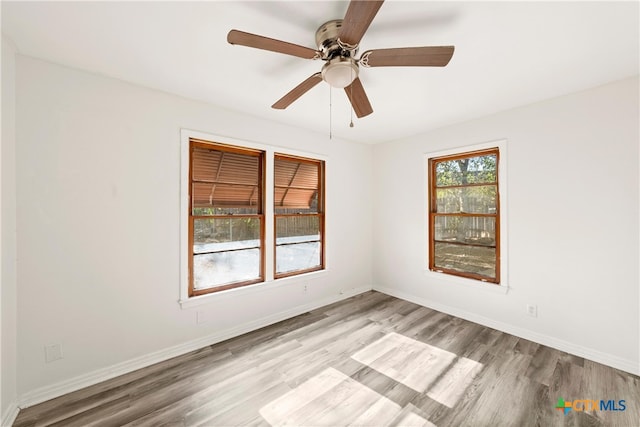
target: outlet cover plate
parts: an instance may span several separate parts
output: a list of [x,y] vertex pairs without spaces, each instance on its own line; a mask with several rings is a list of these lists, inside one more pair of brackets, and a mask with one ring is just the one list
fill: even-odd
[[57,344],[52,344],[45,346],[45,361],[46,363],[50,363],[54,361],[59,360],[63,358],[61,347],[61,344],[55,343]]
[[529,304],[528,306],[527,304],[527,313],[532,317],[537,317],[537,307],[538,306]]

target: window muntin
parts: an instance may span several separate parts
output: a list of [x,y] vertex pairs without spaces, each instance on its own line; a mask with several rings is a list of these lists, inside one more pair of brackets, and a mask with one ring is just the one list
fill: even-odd
[[324,269],[324,162],[317,160],[277,154],[274,159],[275,270],[275,278],[285,277],[312,271]]
[[208,142],[190,139],[189,214],[189,296],[195,296],[264,281],[264,210],[263,206],[264,192],[264,152]]
[[429,197],[430,202],[429,211],[429,270],[500,284],[500,224],[498,178],[499,153],[497,148],[491,149],[429,159],[429,172],[430,176]]

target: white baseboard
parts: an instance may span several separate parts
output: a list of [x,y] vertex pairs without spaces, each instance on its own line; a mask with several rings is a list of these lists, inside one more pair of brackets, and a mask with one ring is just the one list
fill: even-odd
[[554,337],[518,327],[463,310],[438,303],[431,300],[386,287],[374,285],[373,290],[411,302],[429,308],[501,331],[522,338],[606,365],[636,375],[640,375],[640,366],[636,362],[603,352],[585,347]]
[[1,427],[11,427],[15,421],[19,412],[19,408],[15,402],[11,402],[8,407],[4,414],[2,414]]
[[359,294],[372,290],[370,285],[350,289],[341,294],[333,295],[326,298],[302,305],[249,322],[194,340],[132,359],[104,368],[100,369],[48,386],[42,387],[26,393],[19,398],[19,408],[25,408],[49,400],[116,377],[202,348],[278,322]]

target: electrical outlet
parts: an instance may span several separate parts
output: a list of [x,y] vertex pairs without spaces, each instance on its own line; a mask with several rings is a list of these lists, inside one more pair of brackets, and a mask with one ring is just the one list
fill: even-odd
[[61,346],[61,344],[53,344],[45,346],[45,361],[46,363],[50,363],[52,362],[63,358]]
[[537,317],[537,306],[535,305],[529,304],[526,306],[527,314],[532,317]]

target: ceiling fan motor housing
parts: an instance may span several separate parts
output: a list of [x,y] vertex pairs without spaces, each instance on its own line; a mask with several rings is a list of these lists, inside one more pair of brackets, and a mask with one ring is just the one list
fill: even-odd
[[328,62],[323,67],[321,72],[323,80],[334,87],[343,88],[349,85],[358,77],[359,71],[358,63],[354,58],[357,52],[357,46],[350,48],[339,42],[338,38],[343,21],[342,19],[335,19],[327,22],[321,25],[316,32],[316,43],[320,52],[322,52],[322,59]]

